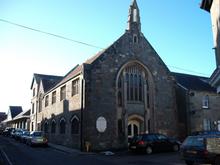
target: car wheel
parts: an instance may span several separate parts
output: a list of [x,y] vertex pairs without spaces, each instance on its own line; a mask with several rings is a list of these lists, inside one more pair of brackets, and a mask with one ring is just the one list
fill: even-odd
[[153,151],[152,148],[153,147],[147,146],[145,152],[146,150],[146,154],[149,154],[147,155],[152,154]]
[[184,162],[188,165],[193,165],[195,163],[192,161],[187,161],[187,160]]
[[179,145],[175,144],[174,146],[173,144],[173,151],[175,152],[179,151]]

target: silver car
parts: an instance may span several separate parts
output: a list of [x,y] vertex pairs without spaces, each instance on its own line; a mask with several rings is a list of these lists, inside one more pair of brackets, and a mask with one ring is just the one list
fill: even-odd
[[32,146],[37,146],[41,145],[44,146],[48,146],[48,139],[44,136],[42,131],[32,131],[28,137],[27,136],[26,144]]

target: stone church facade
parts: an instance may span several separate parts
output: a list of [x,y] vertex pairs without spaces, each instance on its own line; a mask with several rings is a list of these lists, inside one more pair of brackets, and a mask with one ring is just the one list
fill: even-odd
[[187,108],[178,109],[178,105],[176,88],[178,83],[173,73],[172,74],[154,49],[141,32],[141,25],[139,9],[136,0],[133,0],[129,10],[128,26],[124,34],[108,48],[100,52],[82,64],[75,67],[63,77],[58,76],[34,74],[31,90],[33,91],[31,117],[31,130],[43,130],[51,142],[85,150],[87,146],[91,150],[101,150],[126,148],[129,140],[127,139],[138,133],[157,132],[177,137],[185,136],[187,132]]

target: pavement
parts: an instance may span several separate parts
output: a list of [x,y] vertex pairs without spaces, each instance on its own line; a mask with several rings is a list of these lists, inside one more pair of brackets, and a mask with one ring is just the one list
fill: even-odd
[[70,148],[65,146],[52,143],[48,143],[48,144],[50,147],[63,152],[71,154],[86,155],[94,155],[99,154],[109,156],[115,155],[118,156],[127,155],[128,153],[127,149],[126,151],[110,152],[112,151],[105,151],[97,153],[95,152],[83,152],[77,149]]
[[77,149],[70,148],[65,146],[52,143],[48,143],[48,144],[50,147],[63,152],[71,154],[87,155],[91,154],[95,154],[97,153],[89,152],[83,152]]
[[79,154],[84,153],[79,150],[75,149],[74,149],[60,145],[52,143],[48,143],[48,147],[49,145],[50,147],[55,149],[61,151],[72,154]]

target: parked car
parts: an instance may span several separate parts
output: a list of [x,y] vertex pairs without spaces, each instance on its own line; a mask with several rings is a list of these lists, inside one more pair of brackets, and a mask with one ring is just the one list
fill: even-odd
[[178,151],[181,143],[177,140],[174,138],[168,137],[162,134],[139,134],[141,135],[134,136],[131,140],[130,144],[129,145],[129,149],[132,151],[143,151],[147,153],[148,154],[152,154],[153,152],[170,151]]
[[19,141],[23,132],[24,131],[26,130],[20,129],[16,129],[14,135],[15,140],[18,140]]
[[20,141],[24,143],[26,143],[27,139],[29,138],[30,132],[28,131],[23,131],[20,137]]
[[216,135],[220,136],[220,131],[195,131],[197,132],[193,132],[192,135],[192,136],[199,135]]
[[5,129],[2,134],[2,135],[6,136],[10,136],[11,132],[15,129],[14,128],[8,127],[6,128]]
[[207,164],[220,165],[220,137],[215,135],[199,135],[195,136],[191,136],[187,137],[185,141],[183,143],[180,148],[180,152],[182,157],[187,165],[192,165],[195,163],[203,163]]
[[26,144],[30,145],[31,146],[35,146],[39,145],[46,146],[48,145],[48,139],[44,136],[42,131],[32,131],[29,136],[28,136],[26,140]]

